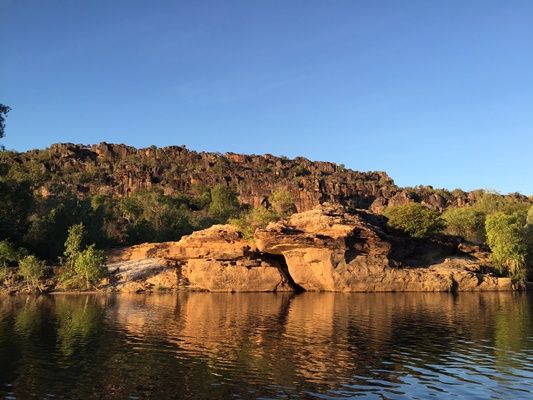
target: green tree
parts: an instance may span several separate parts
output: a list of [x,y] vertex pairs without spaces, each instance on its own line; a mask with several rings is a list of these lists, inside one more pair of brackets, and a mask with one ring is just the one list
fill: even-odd
[[222,223],[226,223],[229,218],[238,216],[241,208],[237,198],[237,194],[229,188],[220,184],[216,184],[211,190],[211,202],[209,206],[209,215],[215,222]]
[[3,138],[5,135],[5,120],[7,116],[7,115],[11,110],[12,109],[8,106],[3,104],[0,104],[0,138]]
[[516,280],[523,281],[526,276],[526,260],[527,254],[526,231],[522,217],[516,213],[512,214],[506,214],[502,212],[496,212],[487,217],[485,225],[487,236],[487,243],[491,250],[491,260],[499,271],[503,274],[507,274]]
[[391,228],[398,229],[403,231],[412,237],[417,238],[426,238],[441,232],[445,226],[444,220],[442,218],[440,212],[431,209],[419,203],[408,203],[404,205],[395,206],[386,208],[384,214],[388,219],[388,224]]
[[527,224],[533,225],[533,204],[529,209],[527,215],[526,220]]
[[166,196],[162,192],[153,190],[154,191],[140,191],[127,198],[121,200],[118,207],[122,217],[126,222],[126,234],[128,243],[131,244],[144,242],[165,241],[176,240],[185,234],[189,234],[192,230],[190,219],[190,209],[188,203],[189,199]]
[[484,243],[485,239],[485,214],[470,207],[464,207],[460,208],[455,207],[449,208],[443,212],[442,216],[446,223],[446,233],[453,235],[460,236],[471,242],[478,243]]
[[46,271],[46,267],[44,262],[32,255],[28,255],[23,258],[19,261],[19,273],[22,277],[29,287],[35,288],[39,288],[39,282],[44,276]]
[[5,239],[9,239],[16,243],[21,243],[23,237],[28,225],[28,219],[31,213],[33,206],[33,197],[30,185],[27,181],[19,182],[9,179],[4,179],[0,177],[0,240]]
[[11,275],[10,270],[14,269],[17,265],[19,260],[25,255],[25,251],[22,249],[17,249],[12,243],[7,240],[2,240],[4,241],[0,241],[0,282],[6,280],[7,277]]
[[483,213],[487,215],[498,212],[503,212],[507,214],[511,214],[516,213],[520,215],[524,218],[526,217],[528,210],[530,206],[530,202],[524,196],[503,196],[497,193],[489,192],[482,192],[480,196],[472,206],[475,210]]
[[84,286],[86,290],[95,287],[99,280],[105,276],[106,272],[105,265],[105,258],[104,254],[101,250],[97,250],[94,244],[84,248],[85,236],[84,224],[80,223],[72,226],[68,229],[68,236],[64,245],[65,250],[61,259],[62,263],[62,269],[60,273],[59,280],[63,287],[74,288],[78,288]]
[[252,239],[256,229],[264,228],[271,222],[279,221],[279,216],[274,212],[263,207],[258,207],[256,208],[252,208],[237,218],[234,217],[229,219],[229,223],[235,226],[242,234],[245,239]]
[[63,265],[71,272],[75,271],[76,261],[80,255],[84,239],[85,231],[84,225],[81,223],[70,226],[68,230],[68,236],[65,242],[64,246],[63,261]]
[[84,199],[79,199],[69,190],[62,187],[54,187],[47,198],[38,198],[35,204],[34,210],[29,219],[31,224],[24,237],[24,244],[31,252],[42,258],[53,260],[63,253],[63,245],[67,238],[69,227],[79,223],[83,223],[87,242],[95,243],[99,246],[104,246],[107,242],[103,229],[103,218],[100,212],[93,209],[90,198]]
[[288,190],[284,189],[278,189],[269,196],[269,200],[273,210],[280,218],[285,218],[289,216],[297,211],[295,206],[293,197]]
[[106,258],[103,251],[95,249],[95,245],[91,245],[77,255],[75,262],[75,272],[85,280],[86,290],[96,286],[99,281],[106,276],[107,271],[104,264],[105,264]]

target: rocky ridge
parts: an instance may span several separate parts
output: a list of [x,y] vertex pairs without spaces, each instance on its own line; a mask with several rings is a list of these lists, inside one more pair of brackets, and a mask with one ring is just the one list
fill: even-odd
[[311,161],[302,157],[291,159],[269,155],[246,155],[231,153],[226,154],[190,151],[183,146],[155,147],[140,149],[125,145],[103,143],[89,146],[77,144],[64,143],[52,145],[49,149],[28,151],[23,153],[5,152],[0,153],[0,163],[8,166],[12,173],[29,175],[39,186],[39,192],[45,196],[57,185],[66,185],[81,197],[89,195],[102,194],[122,197],[139,190],[159,188],[166,194],[180,194],[193,195],[203,188],[210,188],[217,184],[227,185],[237,192],[241,202],[255,206],[268,205],[268,196],[280,186],[291,193],[298,211],[307,211],[324,202],[338,203],[351,208],[362,208],[380,212],[385,206],[417,201],[434,208],[442,209],[451,205],[464,205],[475,200],[478,194],[458,191],[452,193],[427,187],[415,189],[400,189],[385,172],[357,172],[331,162]]
[[455,243],[412,239],[387,231],[384,222],[380,217],[362,210],[349,212],[343,207],[325,204],[308,211],[295,214],[283,221],[271,224],[265,229],[255,231],[254,241],[247,241],[230,225],[216,225],[183,238],[178,242],[144,244],[112,251],[109,256],[109,269],[114,272],[114,290],[133,291],[148,290],[160,288],[202,290],[217,292],[273,291],[303,291],[374,292],[407,291],[430,291],[435,292],[501,290],[519,289],[507,278],[499,278],[485,272],[483,256],[463,253]]

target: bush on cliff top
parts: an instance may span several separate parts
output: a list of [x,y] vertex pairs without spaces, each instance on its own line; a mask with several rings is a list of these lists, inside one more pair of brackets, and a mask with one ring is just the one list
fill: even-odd
[[395,206],[386,208],[384,214],[388,219],[387,223],[389,227],[403,231],[414,238],[426,238],[439,233],[444,229],[445,223],[441,216],[440,212],[431,209],[419,203],[407,203],[409,204]]
[[485,243],[485,214],[471,207],[458,208],[454,207],[448,209],[443,212],[442,216],[446,223],[446,233],[452,235],[459,236],[473,243]]
[[276,213],[263,207],[259,207],[255,208],[252,208],[248,211],[243,213],[239,218],[230,218],[229,223],[235,226],[245,239],[252,239],[255,231],[266,227],[268,223],[276,221],[280,219]]

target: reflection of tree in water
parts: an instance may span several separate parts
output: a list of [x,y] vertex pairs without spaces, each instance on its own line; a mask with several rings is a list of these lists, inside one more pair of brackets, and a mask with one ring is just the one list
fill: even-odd
[[94,298],[90,296],[74,297],[69,296],[56,299],[54,308],[55,312],[57,327],[57,340],[60,351],[62,355],[69,357],[79,350],[82,350],[90,344],[90,339],[94,337],[98,334],[102,324],[103,312],[101,306],[96,303]]
[[29,297],[25,299],[25,300],[23,305],[19,308],[15,317],[14,330],[17,334],[26,337],[39,332],[42,324],[43,318],[42,302],[39,298]]
[[511,368],[521,368],[525,360],[520,359],[516,354],[527,348],[531,349],[532,343],[527,339],[533,337],[533,328],[531,318],[531,303],[528,299],[527,294],[517,293],[510,297],[500,299],[502,303],[495,312],[494,317],[494,347],[495,365],[498,370],[508,371]]

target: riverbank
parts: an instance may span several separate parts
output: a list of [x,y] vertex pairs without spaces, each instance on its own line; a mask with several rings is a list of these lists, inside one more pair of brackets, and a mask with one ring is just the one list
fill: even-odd
[[[342,207],[325,204],[306,212],[294,214],[288,218],[256,231],[251,239],[247,240],[231,225],[217,225],[184,237],[178,242],[148,243],[109,251],[107,255],[108,277],[100,283],[97,290],[107,292],[151,292],[175,290],[222,292],[290,292],[313,291],[348,292],[449,292],[472,291],[505,291],[524,290],[532,286],[513,282],[510,278],[497,276],[490,264],[489,254],[478,247],[463,243],[453,238],[443,236],[437,239],[414,239],[390,230],[382,217],[362,210],[349,212]],[[37,292],[56,292],[61,290],[52,279],[46,280]],[[28,291],[21,283],[4,289],[13,293]]]

